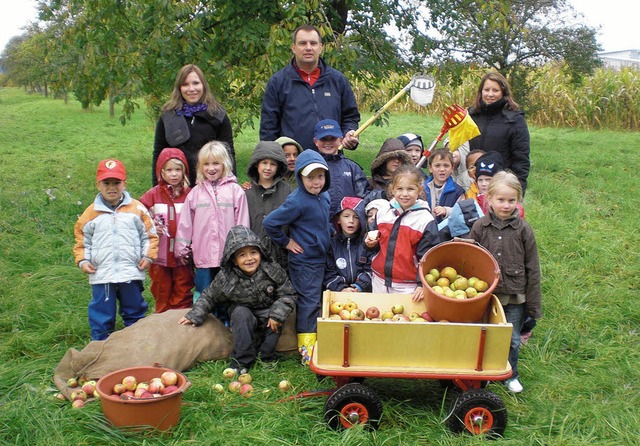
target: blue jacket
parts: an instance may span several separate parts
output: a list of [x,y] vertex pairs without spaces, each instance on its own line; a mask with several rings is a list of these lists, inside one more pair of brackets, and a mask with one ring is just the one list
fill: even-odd
[[[320,163],[326,166],[327,164],[318,152],[311,150],[306,150],[297,157],[295,165],[295,174],[299,185],[287,198],[284,203],[265,217],[263,223],[264,230],[276,243],[284,247],[293,239],[303,248],[304,252],[296,255],[289,252],[289,262],[323,264],[325,263],[332,232],[329,221],[330,198],[327,191],[330,184],[330,173],[326,172],[326,181],[324,187],[319,195],[310,194],[303,185],[300,173],[303,168],[312,163]],[[288,224],[290,235],[286,234],[283,229]]]
[[434,186],[433,181],[433,177],[429,176],[424,183],[424,188],[426,193],[427,201],[432,211],[437,206],[443,206],[448,208],[446,217],[439,217],[435,220],[439,223],[451,214],[451,209],[459,200],[464,199],[465,190],[455,182],[452,177],[449,177],[444,185],[440,198],[437,203],[432,190]]
[[[345,197],[340,203],[340,209],[333,217],[333,222],[337,231],[331,240],[331,249],[328,255],[324,281],[325,288],[334,291],[340,291],[347,287],[354,286],[364,292],[371,292],[372,288],[371,282],[372,278],[371,265],[371,259],[373,251],[368,250],[364,244],[364,239],[367,234],[367,221],[364,201],[356,197]],[[346,209],[351,209],[356,212],[360,225],[360,230],[350,237],[343,234],[338,223],[339,214]]]
[[331,202],[330,215],[333,216],[340,211],[340,203],[343,198],[349,196],[365,199],[366,205],[372,198],[381,198],[381,191],[377,191],[376,197],[371,198],[371,186],[363,170],[358,163],[339,153],[334,155],[321,154],[329,168],[331,180],[331,186],[328,191],[330,196]]
[[263,98],[260,125],[260,140],[272,141],[282,136],[292,137],[306,149],[316,148],[313,142],[313,134],[316,122],[325,119],[332,119],[340,123],[343,134],[349,131],[357,129],[360,118],[355,96],[345,76],[340,72],[328,66],[321,57],[319,64],[321,72],[319,77],[312,87],[300,77],[293,64],[293,58],[289,65],[274,74],[268,82]]

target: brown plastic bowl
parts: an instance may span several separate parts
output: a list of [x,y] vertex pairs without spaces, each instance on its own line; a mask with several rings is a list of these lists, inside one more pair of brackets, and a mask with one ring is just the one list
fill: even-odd
[[[100,378],[97,383],[96,389],[99,394],[104,415],[115,427],[137,429],[156,429],[164,432],[176,425],[180,417],[182,395],[191,384],[189,380],[181,373],[171,369],[162,367],[133,367],[112,372]],[[145,382],[162,375],[166,371],[175,372],[178,378],[176,385],[178,390],[169,394],[154,398],[122,400],[113,395],[112,390],[115,384],[121,382],[125,376],[134,376],[138,382]]]
[[[491,296],[498,283],[500,275],[499,265],[491,253],[481,246],[466,242],[452,241],[439,244],[427,251],[420,262],[420,275],[423,286],[426,306],[429,313],[436,321],[445,320],[452,322],[477,322],[481,321],[489,305]],[[489,286],[486,291],[472,298],[464,299],[450,298],[436,293],[426,281],[425,276],[433,268],[440,270],[446,266],[451,266],[461,275],[467,278],[476,277],[486,282]]]

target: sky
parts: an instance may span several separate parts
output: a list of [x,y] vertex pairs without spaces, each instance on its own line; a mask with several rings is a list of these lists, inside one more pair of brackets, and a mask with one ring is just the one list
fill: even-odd
[[[571,5],[585,16],[588,25],[594,27],[603,26],[597,35],[598,41],[606,52],[633,49],[640,49],[640,33],[629,30],[637,30],[638,24],[636,12],[630,10],[629,6],[632,2],[628,0],[568,0]],[[23,33],[22,28],[36,19],[35,0],[0,0],[0,54],[11,38]]]

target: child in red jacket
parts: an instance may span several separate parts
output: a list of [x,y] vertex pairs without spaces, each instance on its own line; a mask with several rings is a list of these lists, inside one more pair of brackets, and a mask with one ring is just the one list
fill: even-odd
[[191,308],[193,301],[194,274],[192,264],[175,258],[173,251],[177,226],[177,219],[186,197],[190,190],[188,176],[188,166],[186,158],[183,152],[175,148],[164,148],[158,157],[156,165],[156,173],[158,184],[145,193],[140,200],[149,210],[155,222],[160,240],[157,260],[150,267],[149,274],[151,281],[150,289],[155,301],[155,312],[160,313],[170,309]]

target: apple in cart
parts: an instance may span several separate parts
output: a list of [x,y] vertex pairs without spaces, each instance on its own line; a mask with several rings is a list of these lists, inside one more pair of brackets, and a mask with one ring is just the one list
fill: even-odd
[[404,311],[404,306],[400,304],[395,304],[391,309],[392,312],[397,315],[398,314],[402,314]]
[[471,287],[468,287],[465,291],[467,298],[472,298],[477,296],[478,292],[475,288]]
[[456,290],[465,290],[469,287],[468,282],[469,281],[465,278],[460,276],[454,281],[454,285]]
[[341,320],[341,318],[339,314],[331,314],[328,319],[333,320]]
[[393,318],[394,314],[392,311],[387,311],[381,314],[381,318],[384,322],[384,320],[389,320]]
[[329,310],[330,314],[339,314],[339,313],[344,307],[344,303],[342,302],[336,301],[332,301],[330,305]]
[[372,319],[380,317],[380,312],[378,308],[374,306],[370,307],[366,310],[365,315],[368,319]]
[[430,274],[437,280],[440,276],[440,273],[438,269],[434,268],[427,273]]
[[428,273],[430,274],[426,274],[425,279],[428,285],[433,287],[434,286],[436,285],[437,281],[436,277],[432,274]]
[[420,318],[420,315],[416,312],[412,312],[411,314],[410,312],[409,318],[412,322],[413,321],[418,318]]
[[351,301],[347,301],[344,305],[344,309],[348,310],[350,312],[353,310],[358,308],[358,307],[357,303],[350,300]]
[[450,282],[448,278],[444,277],[440,277],[436,282],[437,285],[443,288],[449,287],[450,286]]
[[344,309],[339,312],[339,315],[342,320],[350,320],[351,318],[351,312],[349,311],[350,310]]
[[353,320],[364,320],[365,318],[365,314],[361,309],[357,308],[354,309],[350,311],[350,319]]
[[432,316],[427,312],[429,311],[425,311],[420,315],[425,321],[429,322],[433,322],[434,320]]
[[410,318],[400,313],[398,313],[393,316],[392,320],[396,322],[410,322]]
[[478,280],[475,285],[474,288],[476,288],[477,291],[481,293],[487,290],[489,286],[487,282],[482,280]]
[[452,267],[448,266],[443,268],[440,271],[440,277],[446,277],[451,282],[455,281],[458,275],[457,271]]

